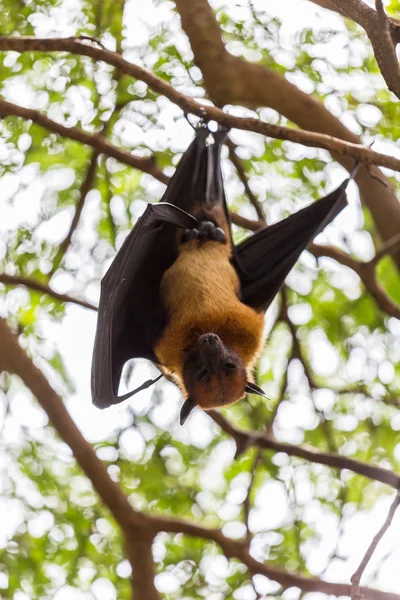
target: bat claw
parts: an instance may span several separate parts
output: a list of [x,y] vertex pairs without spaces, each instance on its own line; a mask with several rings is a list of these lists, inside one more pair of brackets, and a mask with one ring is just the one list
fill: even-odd
[[225,233],[223,229],[219,227],[217,227],[213,230],[212,234],[212,238],[213,240],[221,243],[225,243],[226,241],[226,237]]
[[184,243],[193,240],[197,240],[201,242],[210,241],[216,241],[220,243],[226,243],[226,235],[223,229],[217,226],[210,221],[203,221],[198,224],[198,229],[185,229],[182,239],[182,243]]
[[204,232],[211,232],[216,226],[210,221],[201,221],[199,225],[199,231]]

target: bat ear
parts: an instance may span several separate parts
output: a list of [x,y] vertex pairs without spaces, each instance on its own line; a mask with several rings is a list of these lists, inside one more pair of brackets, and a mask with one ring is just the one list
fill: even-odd
[[255,394],[267,398],[266,394],[264,392],[260,387],[253,383],[247,382],[246,384],[245,391],[246,393]]
[[196,405],[195,401],[191,398],[190,397],[185,400],[180,413],[180,425],[183,425],[186,421],[188,417]]

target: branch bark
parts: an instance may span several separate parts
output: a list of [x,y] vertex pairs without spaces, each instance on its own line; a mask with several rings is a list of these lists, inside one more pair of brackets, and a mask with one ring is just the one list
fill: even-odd
[[76,205],[75,212],[69,229],[65,238],[60,244],[56,255],[53,261],[53,265],[48,277],[49,281],[50,280],[58,268],[72,241],[72,238],[78,226],[80,220],[87,196],[93,186],[97,165],[97,161],[100,154],[96,149],[92,154],[92,156],[85,177],[79,192],[79,199]]
[[[142,68],[126,61],[118,54],[98,48],[94,48],[75,39],[65,38],[44,39],[30,38],[0,38],[0,50],[28,51],[29,50],[66,51],[76,54],[88,56],[119,68],[122,72],[146,83],[155,91],[164,95],[183,110],[209,120],[214,120],[227,127],[258,133],[270,137],[289,141],[307,146],[321,148],[350,159],[348,164],[354,167],[354,161],[358,161],[366,165],[378,165],[400,171],[400,159],[374,151],[358,143],[347,141],[325,134],[299,130],[266,123],[256,118],[233,117],[214,106],[204,105],[174,89],[170,84]],[[0,114],[20,116],[29,119],[51,130],[91,146],[108,155],[152,175],[166,184],[168,178],[154,167],[153,159],[136,157],[125,151],[119,149],[104,140],[101,136],[88,133],[78,129],[65,127],[49,119],[37,111],[24,108],[0,99]],[[381,183],[376,182],[379,186],[380,200],[384,189]],[[373,180],[368,176],[369,186],[373,185]],[[351,137],[358,141],[356,136]]]
[[[322,148],[350,159],[351,167],[354,168],[354,159],[366,165],[378,165],[400,171],[400,160],[385,154],[375,152],[359,143],[356,136],[349,134],[353,141],[345,141],[328,134],[313,133],[315,127],[305,131],[269,124],[258,119],[231,116],[214,106],[204,105],[174,89],[170,84],[142,68],[126,61],[117,53],[90,46],[74,38],[51,38],[45,39],[21,37],[17,38],[1,37],[0,42],[0,50],[31,51],[65,51],[75,54],[88,56],[119,68],[122,72],[146,83],[155,91],[165,96],[185,111],[210,120],[214,120],[227,127],[250,131],[270,137],[295,142],[306,146]],[[151,164],[154,159],[136,157],[109,144],[99,136],[93,135],[74,128],[67,128],[30,109],[25,109],[1,99],[0,114],[12,114],[34,120],[43,126],[96,148],[102,152],[153,175],[161,181],[166,182],[166,175],[161,176],[165,179],[160,179],[160,173],[153,173]],[[314,110],[316,102],[313,98],[310,109]],[[379,191],[382,198],[383,187],[380,183]],[[331,119],[336,120],[331,114],[327,113]],[[293,92],[292,87],[286,92]],[[144,168],[139,165],[144,162]],[[348,131],[341,125],[342,130]],[[58,127],[58,132],[53,126]],[[261,84],[257,81],[257,87]]]
[[154,564],[152,552],[152,546],[154,538],[154,529],[148,525],[145,519],[145,526],[139,529],[135,528],[131,528],[125,532],[125,546],[127,556],[132,566],[132,584],[134,592],[134,600],[161,600],[154,583]]

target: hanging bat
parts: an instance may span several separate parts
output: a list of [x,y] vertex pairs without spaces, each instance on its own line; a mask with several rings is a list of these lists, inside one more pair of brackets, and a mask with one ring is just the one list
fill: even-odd
[[[158,381],[163,374],[178,385],[185,398],[180,417],[182,425],[196,405],[206,410],[238,402],[246,393],[265,394],[252,380],[251,373],[262,347],[265,312],[301,253],[318,233],[347,205],[346,188],[349,178],[329,195],[272,226],[261,229],[237,246],[233,244],[230,221],[224,192],[220,162],[221,148],[227,133],[223,128],[212,134],[204,124],[196,130],[195,138],[183,156],[160,203],[149,206],[126,239],[101,283],[101,294],[92,366],[92,395],[94,404],[101,409],[116,404]],[[150,360],[158,366],[162,374],[154,380],[148,380],[137,389],[118,397],[118,390],[123,367],[127,360],[140,357]]]

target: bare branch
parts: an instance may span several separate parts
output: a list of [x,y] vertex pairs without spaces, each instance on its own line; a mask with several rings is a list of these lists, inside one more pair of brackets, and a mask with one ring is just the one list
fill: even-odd
[[250,473],[250,480],[247,493],[244,501],[243,502],[244,519],[246,527],[246,532],[247,540],[251,540],[251,534],[249,526],[249,519],[251,507],[251,501],[250,497],[252,492],[254,480],[257,470],[258,465],[261,457],[261,450],[262,449],[258,448],[256,453]]
[[65,294],[61,294],[53,290],[47,285],[39,282],[31,278],[24,277],[13,275],[9,275],[4,273],[0,273],[0,283],[13,286],[21,285],[28,288],[48,295],[61,302],[72,303],[91,310],[97,311],[97,307],[83,300],[78,299]]
[[337,13],[343,16],[347,16],[329,0],[309,0],[313,3],[323,8],[328,9]]
[[365,597],[360,587],[360,581],[365,569],[368,564],[380,541],[390,526],[392,522],[395,513],[400,503],[400,491],[396,496],[391,506],[386,519],[383,525],[374,537],[361,562],[359,566],[351,578],[351,600],[361,600]]
[[60,436],[70,447],[79,464],[91,481],[95,489],[116,520],[123,526],[143,523],[142,518],[131,506],[118,485],[112,481],[103,462],[98,458],[93,448],[83,437],[81,433],[71,418],[61,399],[52,388],[43,374],[34,364],[19,344],[17,336],[13,335],[4,320],[0,318],[0,359],[3,369],[20,377],[37,399]]
[[19,344],[16,336],[12,334],[5,321],[0,318],[0,365],[2,369],[19,376],[37,399],[60,436],[70,447],[78,463],[88,477],[97,493],[103,502],[108,508],[126,536],[127,553],[135,573],[133,580],[133,585],[139,585],[138,592],[143,590],[143,586],[147,584],[147,592],[136,597],[148,600],[160,600],[154,585],[151,551],[152,529],[148,527],[148,517],[135,511],[117,483],[110,478],[106,466],[98,457],[93,447],[84,438],[67,411],[61,399],[52,388],[43,374],[34,364]]
[[137,527],[132,527],[129,529],[125,529],[125,548],[128,559],[132,566],[132,584],[134,593],[133,600],[160,600],[160,596],[155,586],[154,581],[155,571],[152,550],[152,546],[154,538],[154,531],[152,527],[148,525],[148,521],[145,517],[143,526],[139,531]]
[[50,119],[46,116],[38,111],[33,109],[24,108],[8,102],[0,98],[0,117],[16,116],[28,119],[43,127],[60,135],[74,140],[90,146],[99,152],[110,156],[123,163],[131,166],[151,175],[163,183],[167,183],[168,177],[162,173],[157,166],[154,157],[138,157],[113,145],[99,134],[91,134],[74,127],[66,127]]
[[231,222],[236,225],[243,228],[254,232],[259,230],[266,226],[265,222],[261,221],[254,221],[242,216],[237,213],[231,211],[230,216]]

